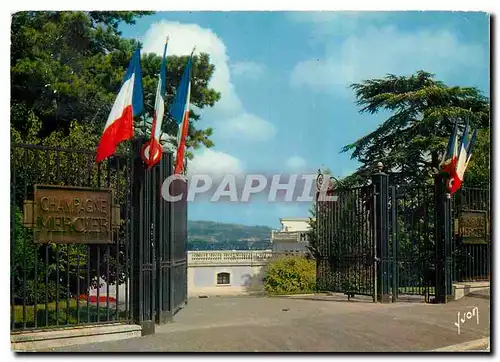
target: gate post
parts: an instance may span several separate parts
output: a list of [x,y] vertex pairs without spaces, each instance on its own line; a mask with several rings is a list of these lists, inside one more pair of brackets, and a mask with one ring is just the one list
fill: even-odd
[[435,177],[435,226],[436,224],[435,241],[436,254],[435,273],[436,282],[435,285],[435,303],[446,303],[452,296],[452,221],[451,198],[446,188],[446,177],[440,174]]
[[375,243],[375,263],[378,265],[376,278],[377,291],[377,301],[384,303],[390,302],[389,287],[389,274],[390,274],[388,253],[389,241],[389,220],[388,197],[389,193],[388,180],[388,175],[382,172],[383,167],[382,163],[377,163],[377,173],[372,175],[372,181],[375,188],[375,203],[374,207],[375,219],[374,227]]
[[147,171],[140,155],[143,139],[133,139],[133,148],[132,191],[132,210],[131,249],[131,274],[130,278],[131,284],[131,316],[134,323],[140,325],[142,329],[141,335],[155,334],[155,324],[152,314],[154,307],[151,296],[152,291],[151,278],[148,278],[144,275],[149,272],[148,277],[152,277],[153,271],[146,258],[149,254],[151,247],[147,244],[151,238],[151,227],[149,198],[147,197],[146,176]]
[[172,285],[170,278],[172,271],[171,255],[173,249],[172,245],[171,224],[172,212],[171,203],[163,198],[162,192],[163,184],[172,172],[172,154],[164,151],[159,164],[152,169],[157,171],[156,175],[156,182],[158,186],[158,202],[156,210],[156,219],[157,237],[155,242],[156,248],[157,260],[156,258],[157,291],[155,296],[157,300],[155,315],[155,322],[158,324],[164,324],[173,321],[173,314],[170,306]]

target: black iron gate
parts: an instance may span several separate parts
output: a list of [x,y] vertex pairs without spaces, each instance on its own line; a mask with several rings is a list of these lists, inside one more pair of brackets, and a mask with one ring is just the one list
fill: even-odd
[[[129,261],[133,252],[130,248],[131,225],[130,218],[131,201],[130,185],[131,165],[129,157],[117,156],[102,164],[96,165],[94,153],[89,151],[30,145],[14,145],[11,149],[11,330],[69,325],[101,323],[130,320],[130,305],[128,296],[130,289],[128,277],[131,265]],[[26,226],[25,200],[33,200],[33,189],[35,184],[41,184],[95,188],[113,188],[115,201],[120,205],[121,227],[112,230],[112,244],[35,244],[33,238],[33,229]],[[96,295],[88,295],[91,288],[97,291]],[[110,289],[116,289],[115,293],[110,293]],[[100,287],[104,282],[107,287]]]
[[[456,281],[475,280],[490,280],[491,252],[489,190],[463,188],[452,197],[447,193],[443,176],[437,175],[433,185],[424,185],[396,183],[393,177],[379,171],[372,176],[372,185],[361,188],[338,188],[333,191],[337,201],[317,201],[316,212],[317,270],[317,289],[344,293],[351,297],[357,294],[373,295],[373,301],[394,302],[404,297],[444,303],[453,295],[452,283]],[[325,176],[319,175],[318,181]]]
[[402,296],[422,296],[427,302],[434,295],[436,259],[435,249],[435,213],[434,186],[426,185],[390,185],[389,190],[389,248],[392,267],[389,273],[389,283],[391,287],[390,293],[393,301]]
[[373,225],[373,203],[374,191],[373,186],[335,191],[336,201],[324,201],[318,200],[316,204],[316,228],[318,244],[317,273],[317,289],[345,293],[349,298],[355,295],[363,295],[374,296],[374,278],[375,268],[374,257],[375,237]]
[[[161,185],[172,173],[172,154],[165,153],[160,164],[150,169],[145,169],[139,157],[116,155],[100,164],[96,164],[94,151],[69,149],[34,145],[12,145],[11,153],[11,331],[35,328],[117,322],[137,323],[142,325],[144,334],[154,332],[154,323],[162,323],[171,320],[173,316],[187,301],[187,206],[185,196],[176,202],[166,202],[161,195]],[[102,244],[34,243],[34,228],[27,223],[26,200],[32,200],[34,186],[38,184],[113,190],[114,204],[119,205],[118,214],[119,224],[111,230],[112,243]],[[177,180],[172,183],[173,191],[186,194],[186,180]]]

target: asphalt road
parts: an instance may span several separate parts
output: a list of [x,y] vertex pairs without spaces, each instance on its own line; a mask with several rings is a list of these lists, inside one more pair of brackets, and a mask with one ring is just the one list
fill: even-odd
[[[256,297],[218,297],[203,299],[191,299],[187,307],[177,315],[174,323],[157,327],[156,334],[139,338],[66,347],[53,350],[67,352],[295,352],[393,352],[426,351],[488,337],[490,333],[490,300],[483,297],[469,297],[443,305],[415,303],[375,304],[367,301],[347,302],[345,298],[333,297],[276,298]],[[467,319],[460,327],[460,335],[456,324],[459,312],[461,317],[476,306],[479,312],[479,324],[476,318]]]

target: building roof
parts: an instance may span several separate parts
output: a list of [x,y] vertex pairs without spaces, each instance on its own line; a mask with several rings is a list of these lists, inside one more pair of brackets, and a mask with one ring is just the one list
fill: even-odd
[[280,218],[280,222],[287,221],[302,221],[309,222],[310,218],[308,217],[288,217],[284,218]]

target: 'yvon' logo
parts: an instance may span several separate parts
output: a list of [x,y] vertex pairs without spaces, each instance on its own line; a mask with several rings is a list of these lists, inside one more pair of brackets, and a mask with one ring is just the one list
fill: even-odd
[[479,324],[479,312],[478,307],[474,307],[472,310],[467,312],[463,314],[463,318],[461,318],[461,313],[457,311],[457,320],[458,321],[453,324],[456,325],[458,330],[457,331],[459,335],[460,333],[460,326],[462,325],[468,320],[472,319],[472,317],[476,317],[476,323]]

